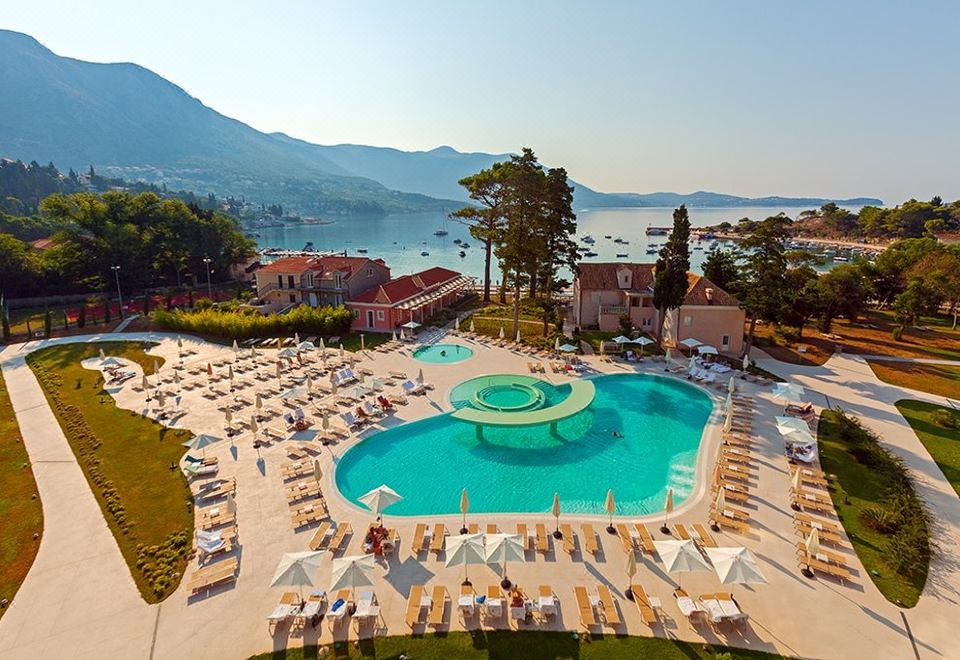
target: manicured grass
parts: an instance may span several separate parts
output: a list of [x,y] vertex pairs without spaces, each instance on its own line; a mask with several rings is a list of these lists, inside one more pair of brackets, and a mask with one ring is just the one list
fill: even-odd
[[[914,400],[902,400],[895,403],[898,409],[911,426],[921,442],[933,458],[955,490],[960,496],[960,411],[955,409]],[[937,423],[936,416],[953,417],[955,426],[950,428]]]
[[104,383],[99,372],[83,368],[79,363],[84,359],[96,356],[101,348],[107,354],[135,361],[151,374],[155,358],[144,353],[149,344],[133,342],[110,342],[60,345],[33,353],[28,358],[100,505],[144,599],[149,602],[161,601],[176,588],[185,569],[193,527],[193,515],[189,488],[180,471],[168,469],[178,463],[185,450],[180,444],[191,437],[187,431],[173,431],[134,412],[120,409],[103,390]]
[[960,366],[954,366],[899,362],[880,360],[870,360],[868,363],[876,376],[882,381],[890,384],[946,397],[960,399]]
[[783,657],[760,651],[685,642],[660,638],[615,636],[585,636],[570,632],[512,631],[478,631],[472,634],[461,632],[415,636],[379,637],[372,640],[339,644],[335,647],[322,647],[328,652],[321,657],[316,647],[297,648],[252,656],[251,660],[301,660],[322,657],[347,658],[354,660],[376,658],[395,660],[403,653],[412,660],[634,660],[641,658],[664,660],[706,660],[721,657],[733,660]]
[[[467,320],[461,322],[461,330],[467,330],[472,322],[477,333],[493,338],[499,338],[501,326],[504,330],[504,338],[510,342],[516,338],[512,335],[513,309],[511,305],[491,305],[478,310]],[[555,334],[559,331],[553,323],[548,324],[548,337],[543,337],[543,322],[541,317],[527,313],[521,307],[519,327],[521,338],[525,343],[553,347]]]
[[[610,342],[613,338],[622,334],[619,330],[617,331],[605,332],[597,330],[582,330],[579,334],[580,339],[589,343],[592,347],[595,353],[599,354],[601,342]],[[649,344],[642,349],[644,355],[658,355],[664,352],[657,344]],[[629,344],[624,346],[624,351],[629,350],[639,353],[641,348],[638,344]],[[648,333],[641,333],[641,335],[653,339]]]
[[[364,334],[364,339],[363,341],[365,349],[371,349],[390,340],[392,335],[383,333],[368,332]],[[361,346],[360,337],[360,333],[352,333],[341,336],[340,342],[344,347],[345,350],[354,351],[359,351]],[[326,348],[336,348],[337,346],[330,344]]]
[[[38,491],[27,453],[21,438],[19,429],[3,378],[0,376],[0,529],[0,600],[12,601],[17,591],[29,570],[39,548],[39,540],[32,539],[35,533],[42,533],[43,525],[42,505],[39,497],[34,497]],[[0,618],[6,612],[6,608],[0,608]]]
[[904,575],[891,564],[890,550],[893,534],[876,531],[864,522],[863,514],[868,508],[879,507],[892,511],[896,504],[889,499],[893,489],[900,478],[896,471],[900,466],[873,464],[856,460],[857,446],[842,435],[841,419],[836,411],[826,410],[821,414],[818,430],[818,436],[821,466],[830,477],[832,487],[830,494],[841,521],[861,562],[880,592],[890,601],[910,608],[916,604],[925,585],[929,562],[923,562],[912,575]]

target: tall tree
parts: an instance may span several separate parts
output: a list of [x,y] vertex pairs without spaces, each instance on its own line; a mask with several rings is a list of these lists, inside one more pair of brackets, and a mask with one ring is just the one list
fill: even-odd
[[744,353],[749,354],[754,339],[756,323],[760,319],[775,321],[779,318],[783,306],[784,278],[787,267],[784,242],[788,235],[788,219],[782,216],[772,216],[757,224],[753,231],[741,244],[745,251],[743,270],[743,276],[737,287],[737,294],[749,320],[748,336],[744,348]]
[[482,243],[484,247],[484,286],[483,301],[489,303],[491,286],[491,266],[494,247],[499,243],[504,229],[505,219],[503,207],[504,201],[504,185],[503,180],[506,170],[506,163],[494,163],[491,167],[460,180],[459,184],[466,189],[470,198],[481,206],[467,206],[451,214],[451,218],[456,219],[468,225],[471,236]]
[[722,289],[729,291],[734,283],[739,279],[740,271],[736,255],[730,250],[722,250],[713,247],[708,252],[703,265],[703,273],[706,278]]
[[577,244],[572,238],[577,230],[577,219],[573,209],[573,187],[569,185],[566,169],[560,168],[552,168],[547,171],[545,182],[544,200],[540,237],[544,249],[539,251],[542,255],[535,277],[539,277],[543,285],[543,336],[547,337],[549,330],[549,320],[554,310],[553,295],[559,269],[566,268],[575,275],[579,273],[579,262],[580,256]]
[[653,300],[654,306],[658,311],[659,318],[658,339],[663,340],[663,329],[667,314],[681,306],[688,290],[689,252],[690,225],[688,213],[684,204],[673,212],[673,227],[667,242],[660,251],[655,270]]

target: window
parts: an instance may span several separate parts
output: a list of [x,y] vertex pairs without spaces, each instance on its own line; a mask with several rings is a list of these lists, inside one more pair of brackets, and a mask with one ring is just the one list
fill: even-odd
[[601,300],[601,296],[600,292],[593,292],[591,295],[591,301],[596,304],[599,304]]
[[335,274],[335,287],[337,288],[341,288],[342,286],[342,278],[340,273]]
[[353,316],[355,319],[359,319],[360,317],[360,312],[358,309],[354,309],[353,312]]
[[282,275],[278,275],[278,288],[282,289],[283,287],[283,277]]
[[730,339],[729,335],[723,335],[722,338],[721,345],[725,347],[728,347],[730,343]]
[[384,311],[382,310],[378,310],[377,313],[377,320],[382,321],[385,319]]
[[295,288],[294,280],[294,276],[292,275],[288,275],[288,279],[287,280],[288,284],[288,288],[292,288],[291,289]]
[[692,317],[689,315],[685,315],[683,318],[683,325],[687,327],[691,326],[692,324]]
[[366,272],[366,276],[369,277],[373,277],[374,275],[374,269],[372,268],[367,268]]
[[629,298],[630,302],[630,307],[639,307],[641,303],[641,299],[640,299],[636,297],[632,296]]
[[296,302],[296,298],[295,294],[290,294],[289,297],[289,302],[294,303]]

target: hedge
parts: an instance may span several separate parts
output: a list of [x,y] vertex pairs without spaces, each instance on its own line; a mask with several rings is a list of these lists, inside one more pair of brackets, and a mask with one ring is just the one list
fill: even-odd
[[224,310],[217,307],[192,311],[184,310],[169,311],[157,310],[153,315],[154,321],[163,328],[171,331],[237,339],[290,335],[296,332],[302,335],[334,335],[347,333],[353,318],[352,312],[347,307],[313,307],[300,305],[283,314],[262,315],[255,310]]

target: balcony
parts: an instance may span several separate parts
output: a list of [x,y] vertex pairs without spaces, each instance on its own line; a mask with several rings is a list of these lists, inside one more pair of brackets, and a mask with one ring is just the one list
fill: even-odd
[[627,307],[620,305],[600,305],[599,310],[599,315],[614,315],[621,316],[627,314]]

